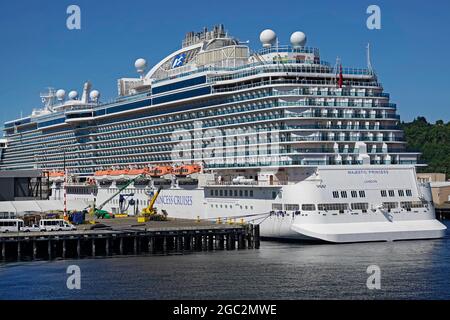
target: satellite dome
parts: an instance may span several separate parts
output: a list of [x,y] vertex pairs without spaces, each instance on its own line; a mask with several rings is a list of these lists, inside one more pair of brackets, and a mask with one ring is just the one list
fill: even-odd
[[72,100],[76,100],[78,96],[78,92],[76,91],[71,91],[69,94],[69,99]]
[[263,47],[269,47],[275,43],[276,39],[276,34],[273,30],[269,29],[265,29],[267,30],[262,31],[260,35],[260,40],[263,45]]
[[66,92],[64,91],[66,90],[60,89],[56,92],[56,96],[59,101],[60,101],[64,100]]
[[298,31],[292,34],[290,38],[291,43],[294,47],[305,46],[307,39],[305,33]]
[[140,73],[144,72],[147,67],[147,63],[145,59],[141,58],[140,58],[135,61],[135,67],[139,73]]
[[96,102],[96,100],[97,102],[100,96],[100,92],[96,90],[94,90],[90,92],[90,96],[89,94],[91,100]]

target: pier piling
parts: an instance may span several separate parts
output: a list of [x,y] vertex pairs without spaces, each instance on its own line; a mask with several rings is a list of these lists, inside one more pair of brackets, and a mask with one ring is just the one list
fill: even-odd
[[137,255],[142,253],[155,254],[183,253],[197,251],[209,251],[259,248],[259,226],[239,225],[223,225],[219,226],[192,226],[184,228],[160,229],[153,229],[96,230],[81,230],[73,232],[39,232],[33,233],[0,234],[1,259],[5,261],[27,259],[46,259],[50,260],[58,258],[66,259],[73,258],[109,256],[118,254],[122,255],[131,254]]

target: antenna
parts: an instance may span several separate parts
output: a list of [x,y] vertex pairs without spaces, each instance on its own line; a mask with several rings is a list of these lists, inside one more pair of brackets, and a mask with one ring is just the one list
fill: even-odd
[[367,46],[367,67],[370,72],[373,72],[373,67],[371,61],[370,47],[370,43],[368,43]]

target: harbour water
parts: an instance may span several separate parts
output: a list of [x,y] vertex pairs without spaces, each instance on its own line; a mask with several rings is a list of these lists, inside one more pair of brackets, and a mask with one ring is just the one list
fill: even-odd
[[[330,245],[326,244],[318,245],[291,243],[261,242],[261,250],[221,251],[210,253],[201,252],[183,255],[121,257],[58,261],[43,261],[0,264],[0,299],[450,299],[450,231],[445,238],[437,240]],[[69,265],[79,265],[81,272],[81,290],[69,290],[66,285],[67,277],[66,270]],[[381,270],[381,290],[369,290],[365,284],[369,275],[366,271],[369,265],[377,265]]]

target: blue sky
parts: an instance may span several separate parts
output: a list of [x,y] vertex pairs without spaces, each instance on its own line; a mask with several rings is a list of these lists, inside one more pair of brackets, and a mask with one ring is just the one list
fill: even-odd
[[[288,43],[290,34],[297,30],[304,31],[308,37],[308,45],[320,48],[322,59],[334,63],[338,55],[346,67],[366,67],[365,46],[369,41],[372,46],[372,61],[386,92],[390,92],[392,101],[397,103],[403,120],[409,121],[422,114],[431,122],[440,119],[450,121],[450,4],[448,0],[369,1],[295,0],[260,1],[244,0],[210,1],[86,0],[49,0],[29,1],[0,1],[0,123],[31,113],[32,108],[41,107],[39,93],[49,86],[69,91],[74,89],[81,91],[84,80],[90,80],[95,88],[101,91],[103,100],[115,97],[117,93],[116,80],[121,77],[135,76],[134,61],[140,57],[145,57],[151,66],[180,46],[185,33],[189,31],[200,31],[202,27],[222,23],[230,33],[243,41],[249,40],[253,49],[259,49],[259,33],[266,28],[275,29],[281,43]],[[73,3],[81,7],[82,19],[81,30],[71,31],[66,28],[66,8]],[[381,7],[382,30],[369,30],[366,26],[366,8],[374,3]]]

